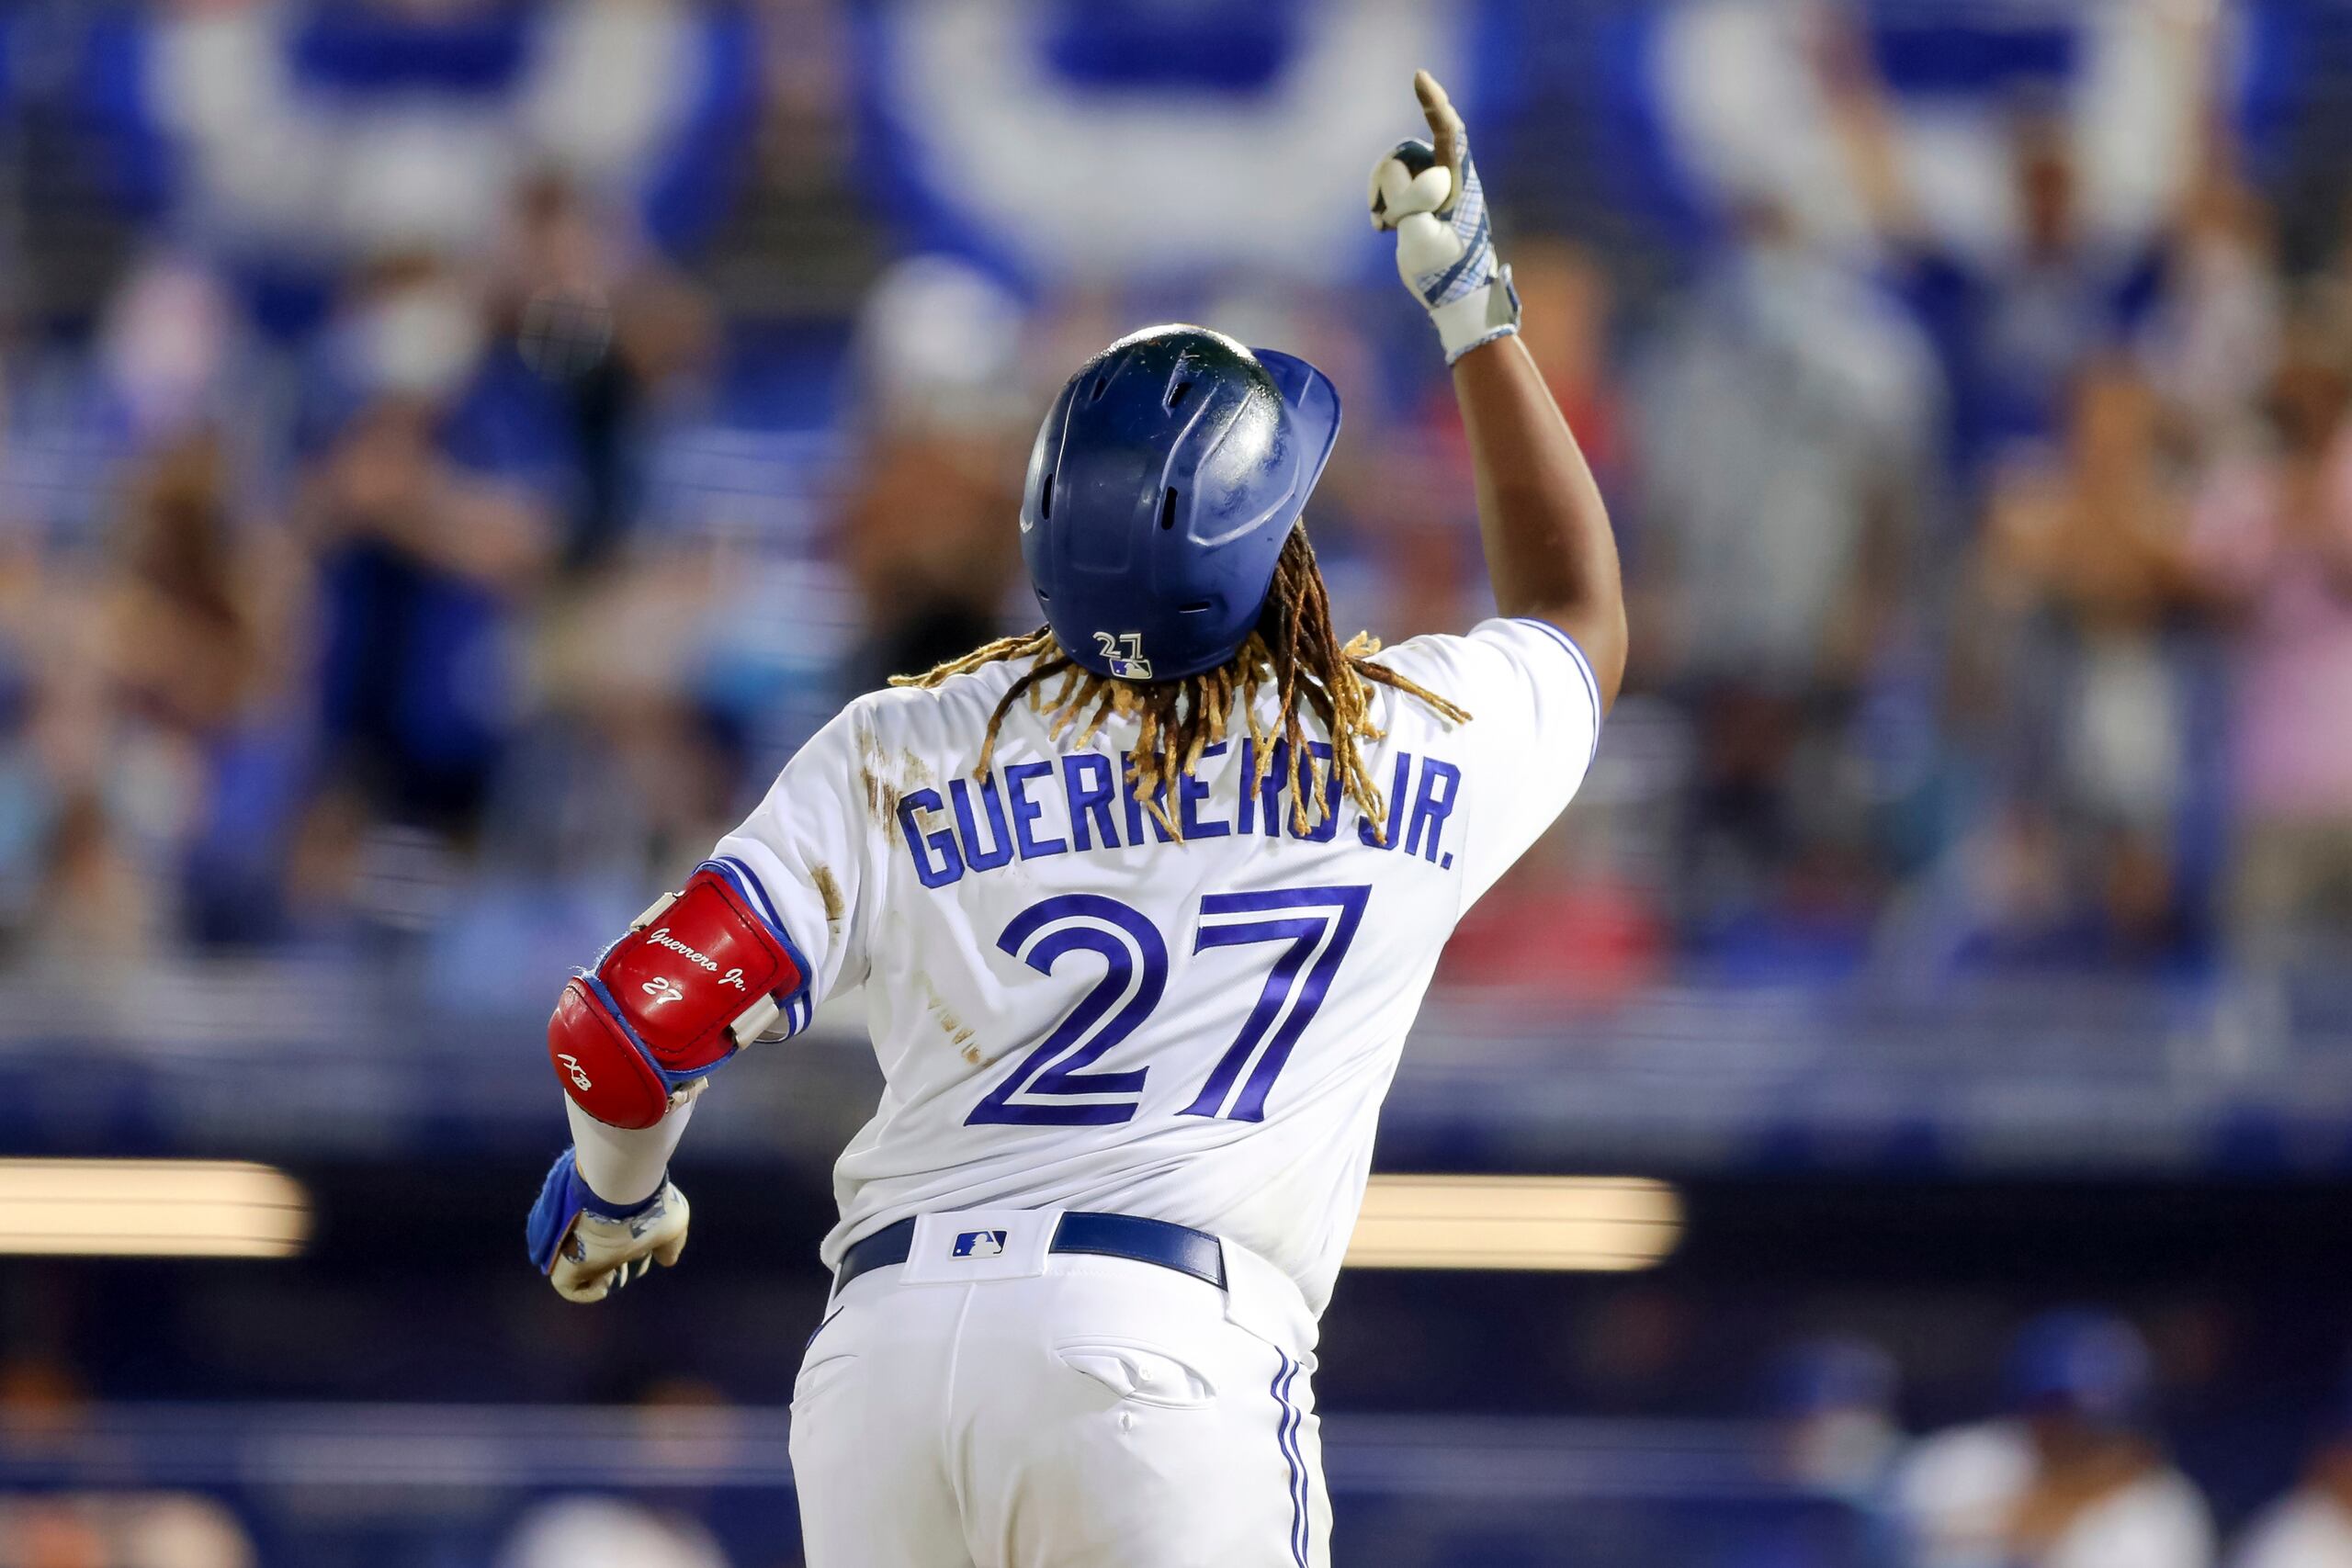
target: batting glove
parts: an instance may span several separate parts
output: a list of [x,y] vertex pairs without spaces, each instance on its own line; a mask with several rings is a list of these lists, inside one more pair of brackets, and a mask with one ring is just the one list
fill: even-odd
[[1430,312],[1451,365],[1472,349],[1519,332],[1520,304],[1507,267],[1497,265],[1484,194],[1468,152],[1466,130],[1442,88],[1427,71],[1416,73],[1415,89],[1434,141],[1402,141],[1375,164],[1371,180],[1370,210],[1374,228],[1397,233],[1397,265],[1403,280]]
[[531,1260],[567,1301],[594,1303],[647,1273],[653,1263],[673,1267],[683,1253],[690,1219],[690,1208],[679,1188],[666,1179],[654,1194],[636,1205],[611,1205],[593,1193],[578,1175],[575,1152],[567,1148],[551,1168],[528,1219],[527,1238]]

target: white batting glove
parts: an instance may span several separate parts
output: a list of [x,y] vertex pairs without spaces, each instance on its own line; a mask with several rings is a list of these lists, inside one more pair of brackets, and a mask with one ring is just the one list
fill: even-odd
[[650,1208],[627,1219],[608,1219],[582,1211],[548,1275],[553,1287],[569,1301],[591,1303],[644,1276],[656,1262],[668,1268],[678,1262],[685,1244],[691,1208],[676,1185],[667,1182]]
[[665,1179],[660,1190],[645,1202],[616,1212],[595,1197],[578,1178],[572,1151],[567,1150],[551,1170],[527,1223],[527,1240],[532,1259],[564,1299],[583,1303],[596,1302],[646,1274],[653,1265],[673,1266],[683,1254],[690,1221],[690,1205],[675,1184]]
[[1440,84],[1425,70],[1415,76],[1415,89],[1435,144],[1412,139],[1400,142],[1375,164],[1371,180],[1370,210],[1374,228],[1396,232],[1399,276],[1431,315],[1451,365],[1470,350],[1519,332],[1520,306],[1508,269],[1496,262],[1484,194],[1468,152],[1466,130]]

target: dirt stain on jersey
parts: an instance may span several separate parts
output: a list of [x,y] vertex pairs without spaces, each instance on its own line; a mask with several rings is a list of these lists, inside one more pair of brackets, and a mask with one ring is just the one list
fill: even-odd
[[976,1066],[985,1065],[989,1060],[976,1041],[976,1030],[961,1022],[929,981],[925,979],[924,986],[928,1007],[939,1027],[967,1063]]
[[889,840],[896,841],[900,832],[899,810],[905,793],[933,781],[929,764],[910,749],[901,749],[894,765],[871,733],[859,739],[860,779],[869,817]]
[[895,841],[899,833],[899,809],[904,787],[888,775],[888,760],[870,734],[859,738],[860,780],[869,818],[888,839]]
[[845,903],[835,874],[829,865],[819,864],[812,871],[811,879],[820,897],[829,927],[838,927],[845,916]]

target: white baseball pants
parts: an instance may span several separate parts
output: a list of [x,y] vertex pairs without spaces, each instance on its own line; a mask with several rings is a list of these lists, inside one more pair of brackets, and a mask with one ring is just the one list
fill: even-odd
[[[923,1216],[907,1264],[877,1269],[842,1285],[808,1350],[794,1393],[790,1442],[808,1568],[1328,1568],[1329,1512],[1312,1394],[1314,1322],[1293,1283],[1259,1258],[1226,1242],[1227,1289],[1149,1262],[1046,1251],[1059,1212],[986,1210]],[[988,1232],[989,1256],[955,1256],[973,1231]]]

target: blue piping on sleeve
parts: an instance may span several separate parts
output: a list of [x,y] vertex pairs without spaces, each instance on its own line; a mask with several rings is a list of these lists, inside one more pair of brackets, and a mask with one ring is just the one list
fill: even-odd
[[1532,626],[1548,634],[1567,652],[1586,686],[1593,715],[1593,731],[1592,752],[1597,755],[1598,741],[1605,717],[1605,712],[1599,691],[1597,678],[1588,657],[1573,638],[1562,629],[1546,621],[1532,617],[1520,616],[1510,618],[1517,623]]
[[813,987],[816,973],[802,949],[792,940],[757,874],[748,863],[736,856],[723,856],[703,862],[697,870],[708,869],[732,881],[753,906],[802,976],[802,985],[785,999],[783,1015],[788,1038],[803,1030],[813,1017]]

